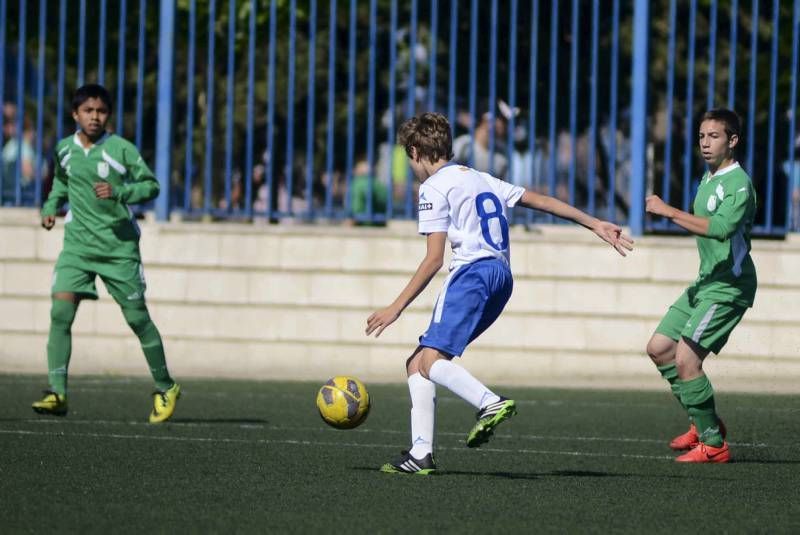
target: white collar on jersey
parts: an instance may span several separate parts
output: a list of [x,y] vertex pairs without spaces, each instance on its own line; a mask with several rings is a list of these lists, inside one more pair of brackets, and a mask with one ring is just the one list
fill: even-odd
[[716,178],[723,175],[728,173],[736,169],[740,168],[740,164],[735,160],[733,163],[721,169],[718,169],[717,172],[712,174],[710,172],[707,178],[707,183],[712,178]]
[[79,128],[73,136],[73,140],[75,144],[83,150],[88,155],[89,150],[95,146],[101,145],[111,134],[107,131],[97,140],[93,144],[87,148],[83,146],[78,137],[78,133],[82,130]]

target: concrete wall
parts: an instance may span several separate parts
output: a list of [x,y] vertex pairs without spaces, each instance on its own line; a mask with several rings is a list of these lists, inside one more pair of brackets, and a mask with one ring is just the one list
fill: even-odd
[[[424,253],[425,243],[411,223],[397,223],[384,229],[362,228],[147,222],[143,226],[142,250],[151,312],[165,340],[170,367],[176,377],[198,376],[320,380],[334,374],[353,374],[367,381],[403,381],[403,363],[426,325],[443,273],[377,341],[364,336],[365,319],[372,311],[391,302],[410,277]],[[489,384],[664,388],[643,349],[659,318],[696,273],[698,260],[692,238],[645,237],[638,240],[636,252],[623,259],[582,228],[557,226],[512,230],[512,263],[515,276],[515,292],[503,316],[467,352],[461,362]],[[710,357],[707,368],[717,388],[800,393],[800,242],[795,235],[789,241],[756,241],[754,255],[760,281],[756,305],[736,330],[721,356]],[[0,218],[0,372],[44,374],[46,338],[49,324],[49,288],[53,266],[61,247],[63,220],[49,233],[39,228],[35,211],[3,209]],[[117,306],[99,282],[101,300],[82,302],[74,328],[72,374],[147,374],[145,361]]]

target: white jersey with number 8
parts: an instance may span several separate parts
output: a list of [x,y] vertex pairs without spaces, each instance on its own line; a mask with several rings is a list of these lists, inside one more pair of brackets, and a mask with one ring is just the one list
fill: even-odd
[[524,189],[468,167],[450,162],[432,175],[419,188],[419,231],[422,235],[437,232],[447,232],[453,254],[450,270],[483,258],[497,258],[509,265],[510,260],[509,225],[506,209],[515,205],[524,193]]

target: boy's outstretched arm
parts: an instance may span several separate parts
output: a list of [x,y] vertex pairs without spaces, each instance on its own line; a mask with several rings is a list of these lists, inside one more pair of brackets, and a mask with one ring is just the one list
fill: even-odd
[[433,277],[442,267],[447,236],[447,232],[436,232],[427,235],[427,250],[426,255],[409,282],[394,301],[388,306],[373,313],[367,320],[366,335],[370,335],[374,332],[376,337],[380,336],[384,329],[396,320],[402,312],[425,288]]
[[622,256],[626,256],[626,251],[633,250],[633,240],[628,236],[622,233],[622,229],[617,225],[607,221],[600,220],[556,198],[526,190],[518,202],[517,205],[546,212],[562,218],[570,220],[591,230],[604,241],[608,243]]

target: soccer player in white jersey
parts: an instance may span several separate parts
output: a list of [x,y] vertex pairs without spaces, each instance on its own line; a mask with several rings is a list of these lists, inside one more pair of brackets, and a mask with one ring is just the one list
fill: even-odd
[[616,224],[599,220],[557,199],[526,190],[465,166],[453,163],[451,129],[446,117],[436,113],[424,113],[403,123],[398,132],[399,142],[404,146],[415,176],[422,182],[419,192],[419,232],[427,237],[427,253],[410,281],[391,305],[373,313],[367,320],[366,334],[378,336],[388,327],[427,285],[442,266],[446,241],[450,241],[453,253],[449,274],[435,304],[432,320],[406,364],[411,402],[411,448],[394,461],[381,466],[381,471],[392,473],[428,474],[436,470],[433,454],[436,385],[444,386],[478,409],[477,422],[467,436],[466,447],[479,447],[491,437],[496,426],[516,413],[515,401],[495,394],[452,359],[463,354],[465,348],[497,319],[511,295],[513,282],[509,264],[510,250],[507,208],[519,205],[544,211],[573,221],[591,230],[625,257],[625,250],[632,250],[632,242]]

